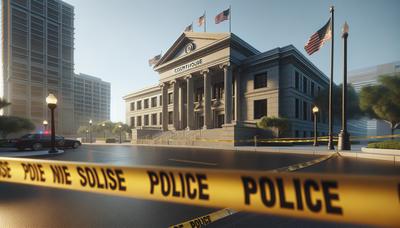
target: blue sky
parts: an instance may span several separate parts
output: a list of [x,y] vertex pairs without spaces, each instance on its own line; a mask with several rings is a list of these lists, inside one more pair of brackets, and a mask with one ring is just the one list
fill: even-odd
[[[80,72],[99,77],[112,84],[111,117],[113,121],[124,120],[125,107],[122,97],[130,92],[158,83],[158,76],[148,65],[147,60],[161,51],[165,52],[180,35],[185,27],[207,11],[207,31],[212,32],[228,32],[228,22],[217,25],[214,24],[214,16],[231,5],[232,9],[232,32],[259,50],[263,51],[292,44],[306,55],[303,46],[311,35],[326,23],[329,18],[329,6],[334,5],[336,9],[335,18],[335,82],[340,83],[342,72],[342,46],[340,34],[341,27],[346,19],[350,27],[348,57],[349,70],[400,60],[400,0],[340,0],[336,1],[312,0],[220,0],[216,1],[206,0],[157,0],[116,0],[110,1],[100,0],[65,0],[75,6],[75,73]],[[329,61],[330,41],[319,51],[308,58],[325,73],[329,76]],[[203,29],[194,25],[195,32]]]

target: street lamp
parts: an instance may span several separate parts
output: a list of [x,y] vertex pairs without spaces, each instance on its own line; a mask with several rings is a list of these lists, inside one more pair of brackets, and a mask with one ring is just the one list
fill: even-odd
[[86,142],[90,141],[88,139],[89,130],[86,130]]
[[351,150],[351,146],[349,138],[350,136],[348,132],[347,131],[347,41],[349,29],[347,22],[346,21],[342,28],[343,48],[343,75],[342,96],[342,128],[339,134],[338,145],[338,149],[341,150]]
[[106,134],[105,123],[102,123],[102,125],[104,132],[104,139],[106,142]]
[[46,98],[46,103],[47,103],[49,108],[51,111],[51,148],[49,151],[49,153],[54,153],[58,152],[56,148],[55,147],[55,127],[54,114],[54,110],[57,106],[57,98],[53,95],[55,94],[50,93]]
[[122,142],[122,126],[120,125],[118,126],[120,135],[120,140],[119,141],[121,145]]
[[314,117],[314,142],[313,146],[315,147],[318,146],[318,140],[317,136],[318,138],[317,125],[317,115],[319,111],[319,108],[316,106],[314,106],[312,110]]
[[47,120],[44,120],[43,123],[44,128],[44,132],[48,131],[47,130],[47,126],[48,124]]
[[92,143],[92,124],[93,122],[91,118],[89,121],[89,127],[90,133],[89,131],[90,135],[90,143]]

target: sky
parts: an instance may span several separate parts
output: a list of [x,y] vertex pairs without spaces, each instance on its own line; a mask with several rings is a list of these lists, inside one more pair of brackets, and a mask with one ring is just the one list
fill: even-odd
[[[329,6],[335,5],[335,55],[334,82],[341,83],[343,73],[341,27],[346,20],[349,25],[348,52],[348,69],[352,70],[400,60],[400,1],[395,0],[266,0],[142,0],[64,0],[75,7],[75,72],[93,75],[111,83],[111,121],[125,121],[125,105],[122,97],[141,88],[158,83],[158,76],[148,64],[147,60],[161,52],[165,53],[181,34],[186,26],[194,22],[194,31],[204,31],[195,22],[198,17],[207,11],[207,32],[229,32],[229,23],[214,24],[214,16],[231,5],[232,32],[262,52],[292,44],[308,57],[303,47],[310,36],[324,25],[330,17]],[[308,58],[328,76],[330,71],[330,41],[321,50]]]

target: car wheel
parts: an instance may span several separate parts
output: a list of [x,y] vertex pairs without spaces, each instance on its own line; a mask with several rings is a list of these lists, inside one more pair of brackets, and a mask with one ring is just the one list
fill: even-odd
[[42,144],[38,143],[36,143],[32,145],[32,149],[35,151],[41,150],[43,148]]
[[76,149],[80,146],[78,142],[74,142],[72,146],[73,149]]

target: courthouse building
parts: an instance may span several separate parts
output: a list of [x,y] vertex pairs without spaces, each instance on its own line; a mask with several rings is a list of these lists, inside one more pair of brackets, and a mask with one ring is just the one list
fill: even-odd
[[[232,33],[226,33],[184,32],[154,66],[154,70],[159,73],[159,84],[124,96],[126,104],[126,122],[132,126],[134,139],[146,138],[159,139],[165,136],[178,139],[183,137],[237,139],[249,139],[260,132],[256,127],[256,123],[264,116],[288,118],[292,126],[287,136],[300,137],[311,137],[313,133],[312,111],[313,103],[313,97],[321,90],[328,87],[329,80],[323,73],[292,45],[261,52]],[[323,115],[318,119],[321,135],[327,135],[327,117]]]

